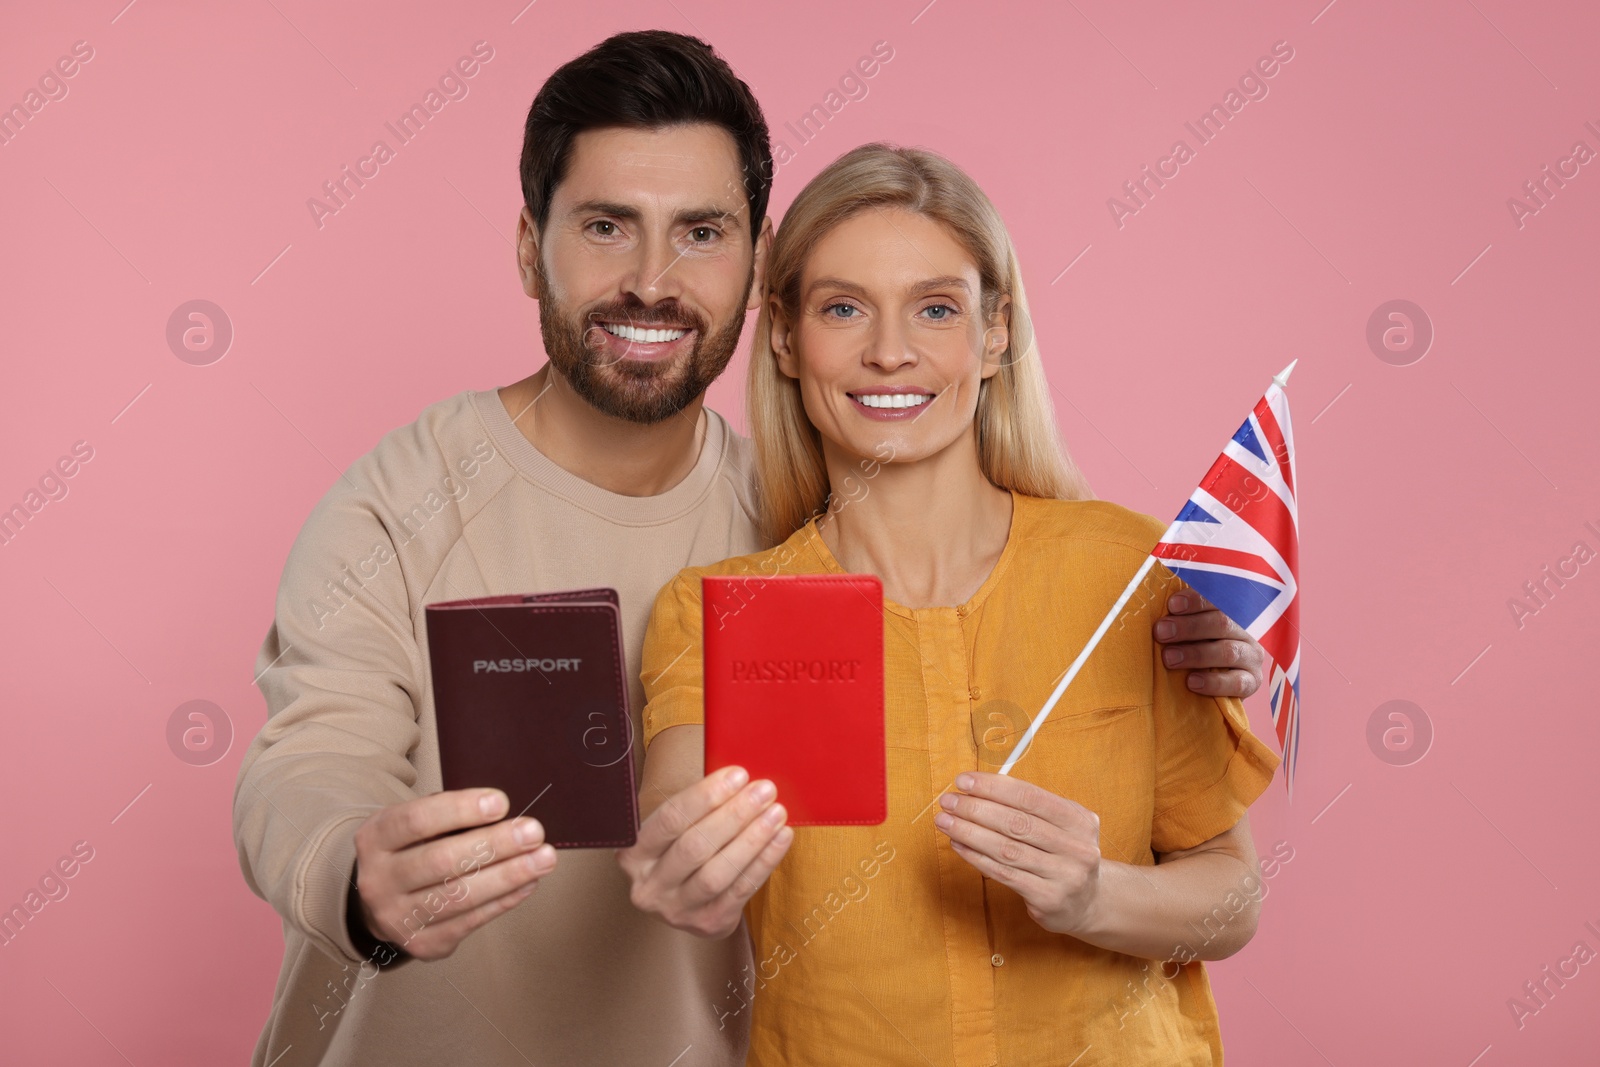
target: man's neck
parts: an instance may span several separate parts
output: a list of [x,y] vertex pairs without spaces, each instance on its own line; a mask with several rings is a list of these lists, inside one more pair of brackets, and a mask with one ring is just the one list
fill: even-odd
[[704,436],[702,395],[676,416],[648,426],[604,415],[572,390],[568,382],[547,363],[536,374],[498,390],[499,398],[519,431],[537,450],[564,470],[598,487],[620,495],[638,497],[658,495],[676,486],[696,466]]

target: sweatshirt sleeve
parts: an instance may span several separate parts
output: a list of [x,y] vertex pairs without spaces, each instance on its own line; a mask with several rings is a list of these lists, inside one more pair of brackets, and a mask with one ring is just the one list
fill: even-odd
[[350,941],[345,911],[355,864],[355,830],[380,807],[414,798],[417,775],[407,756],[419,743],[418,709],[426,676],[409,616],[407,589],[395,543],[373,496],[352,489],[344,477],[312,513],[291,550],[278,589],[274,618],[256,658],[255,671],[269,717],[244,756],[236,785],[233,812],[234,837],[246,883],[325,953],[357,964],[365,958]]

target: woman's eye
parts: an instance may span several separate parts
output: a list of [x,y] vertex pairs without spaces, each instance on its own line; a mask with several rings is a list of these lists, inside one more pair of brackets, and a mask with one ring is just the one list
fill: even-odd
[[835,303],[823,307],[822,311],[826,315],[832,312],[838,312],[840,313],[832,316],[840,319],[847,319],[854,316],[854,313],[858,310],[851,305],[843,303]]
[[935,321],[943,321],[952,317],[957,314],[957,309],[948,305],[932,305],[923,310],[929,317]]

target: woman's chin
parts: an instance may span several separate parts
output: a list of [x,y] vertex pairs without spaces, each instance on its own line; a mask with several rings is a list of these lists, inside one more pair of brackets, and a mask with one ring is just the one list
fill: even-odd
[[892,423],[850,428],[842,433],[833,428],[821,432],[826,453],[831,453],[836,460],[843,460],[856,470],[868,472],[875,476],[879,466],[892,463],[898,466],[912,465],[933,458],[955,442],[945,434],[936,434],[933,426],[919,427],[908,423],[896,424]]

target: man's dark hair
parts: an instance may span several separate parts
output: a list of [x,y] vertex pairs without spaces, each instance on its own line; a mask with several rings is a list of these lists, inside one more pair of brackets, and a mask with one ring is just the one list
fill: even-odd
[[538,92],[527,115],[520,165],[522,193],[539,232],[543,231],[554,189],[566,173],[575,136],[585,130],[617,127],[655,129],[684,124],[707,123],[725,128],[737,144],[750,215],[750,234],[753,241],[765,216],[771,187],[772,165],[769,133],[763,114],[750,89],[706,43],[694,37],[668,31],[653,30],[618,33],[554,71]]

